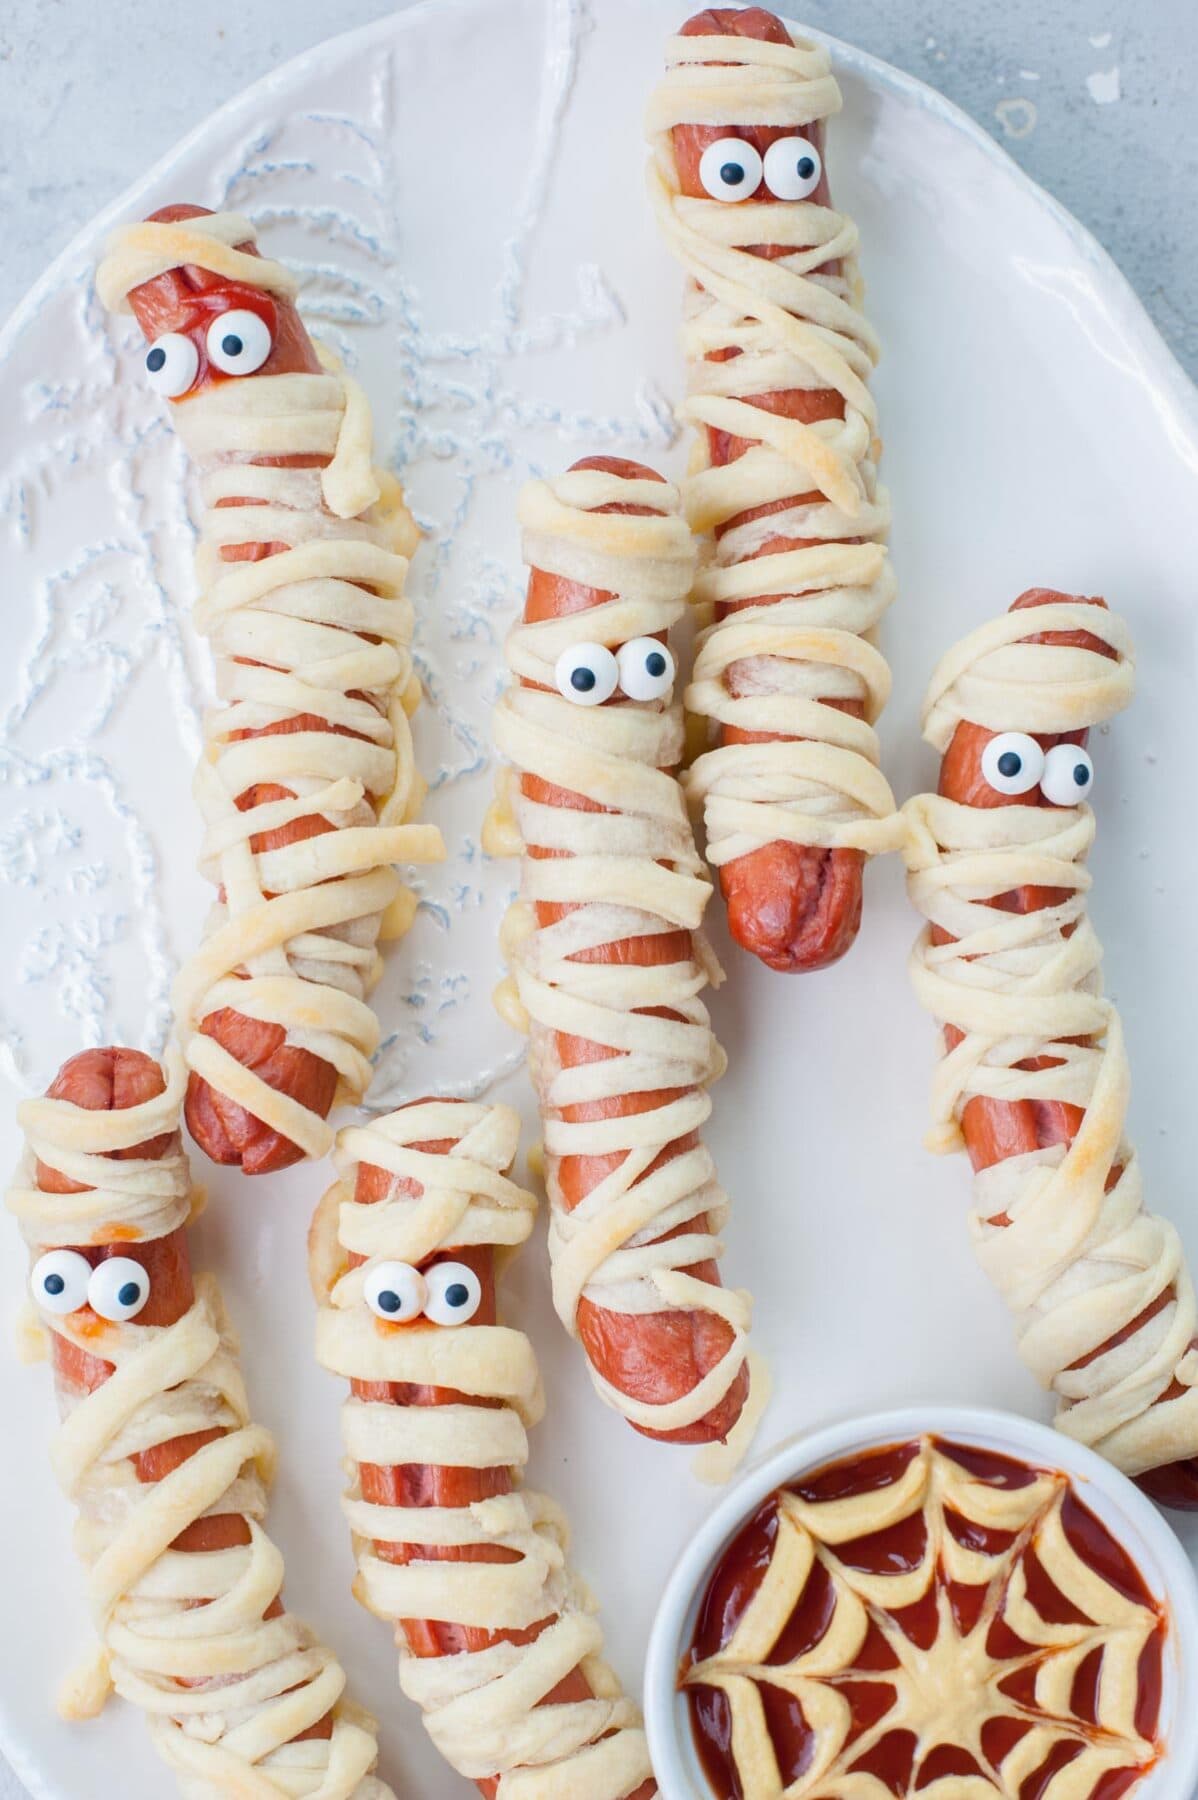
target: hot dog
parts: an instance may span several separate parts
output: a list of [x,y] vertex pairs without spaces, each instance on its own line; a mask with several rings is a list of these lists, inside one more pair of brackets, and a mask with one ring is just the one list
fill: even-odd
[[192,1795],[315,1796],[385,1800],[391,1791],[370,1774],[378,1757],[373,1725],[342,1700],[346,1677],[333,1656],[283,1607],[281,1558],[261,1528],[274,1450],[268,1434],[250,1421],[230,1327],[211,1277],[192,1278],[187,1234],[194,1198],[178,1127],[184,1069],[176,1062],[168,1085],[158,1064],[135,1050],[88,1050],[66,1062],[45,1096],[20,1108],[28,1146],[9,1199],[31,1249],[33,1302],[50,1337],[50,1355],[63,1423],[54,1451],[56,1473],[81,1510],[75,1539],[89,1570],[89,1590],[103,1647],[99,1668],[66,1698],[67,1716],[85,1716],[101,1704],[109,1685],[146,1710],[156,1746]]
[[539,1375],[527,1337],[496,1322],[496,1261],[528,1237],[536,1202],[506,1177],[517,1148],[519,1118],[510,1107],[422,1100],[339,1136],[335,1158],[343,1180],[324,1197],[310,1234],[310,1266],[318,1304],[317,1353],[323,1364],[352,1384],[342,1421],[345,1445],[356,1472],[345,1506],[358,1548],[357,1596],[369,1609],[395,1623],[402,1687],[421,1707],[437,1748],[486,1795],[570,1796],[570,1800],[645,1800],[656,1793],[637,1713],[600,1657],[602,1637],[589,1596],[564,1565],[565,1524],[551,1502],[519,1485],[528,1427],[543,1411]]
[[526,556],[532,565],[524,617],[508,639],[508,662],[515,679],[496,710],[495,741],[519,771],[514,804],[503,790],[483,841],[490,851],[525,849],[521,897],[504,930],[521,1019],[531,1026],[530,1065],[544,1121],[556,1306],[567,1327],[580,1338],[600,1394],[644,1434],[677,1443],[723,1443],[746,1408],[748,1296],[720,1288],[716,1259],[726,1202],[699,1134],[712,1106],[706,1088],[724,1066],[698,994],[717,970],[698,932],[709,892],[673,773],[681,752],[681,710],[671,702],[673,663],[665,635],[684,607],[692,550],[674,490],[640,464],[604,457],[583,460],[555,482],[528,484],[519,502]]
[[689,273],[683,342],[690,390],[681,414],[699,432],[684,504],[695,531],[712,534],[711,553],[694,586],[703,626],[686,708],[706,722],[710,744],[686,776],[689,796],[704,806],[710,862],[718,868],[732,937],[773,969],[790,973],[821,968],[842,956],[858,934],[864,857],[899,844],[893,797],[879,770],[874,722],[889,694],[889,672],[872,639],[895,588],[883,545],[889,522],[889,497],[876,481],[876,410],[865,383],[877,355],[877,341],[861,313],[855,226],[832,208],[824,162],[824,120],[842,104],[827,54],[763,8],[705,10],[689,20],[669,46],[669,73],[649,103],[650,193],[667,244]]
[[190,1071],[185,1115],[192,1135],[210,1156],[255,1175],[328,1148],[327,1116],[337,1096],[361,1097],[379,1030],[365,999],[379,972],[378,938],[401,933],[414,906],[389,864],[441,855],[437,832],[410,824],[424,791],[413,762],[408,718],[420,696],[410,659],[411,611],[401,595],[406,561],[418,537],[395,481],[371,469],[369,414],[359,389],[319,355],[300,320],[288,271],[260,257],[247,221],[175,205],[117,235],[97,279],[107,305],[130,307],[150,344],[145,362],[199,464],[205,511],[197,566],[202,589],[195,622],[213,640],[222,707],[206,721],[207,754],[196,781],[207,830],[201,863],[220,894],[204,947],[180,977],[176,1007]]
[[1123,1133],[1129,1079],[1118,1012],[1101,993],[1101,948],[1084,906],[1090,878],[1083,865],[1094,831],[1087,732],[1127,704],[1133,684],[1127,627],[1098,600],[1036,588],[948,654],[935,674],[924,711],[925,734],[942,756],[938,793],[907,802],[909,892],[929,922],[911,960],[916,991],[943,1027],[945,1054],[934,1090],[935,1148],[966,1147],[975,1171],[974,1239],[981,1260],[1017,1316],[1021,1354],[1059,1399],[1058,1427],[1102,1452],[1168,1505],[1198,1507],[1198,1306],[1176,1231],[1143,1207],[1138,1162]]

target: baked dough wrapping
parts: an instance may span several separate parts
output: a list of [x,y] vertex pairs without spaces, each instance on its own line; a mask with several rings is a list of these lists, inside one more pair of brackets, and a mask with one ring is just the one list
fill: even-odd
[[[575,1336],[580,1300],[627,1315],[710,1310],[730,1327],[729,1348],[697,1385],[679,1398],[659,1403],[636,1400],[590,1368],[598,1394],[634,1425],[666,1433],[697,1423],[726,1396],[748,1356],[749,1295],[698,1280],[688,1266],[720,1255],[728,1203],[708,1150],[700,1143],[653,1167],[672,1143],[702,1129],[712,1110],[708,1088],[727,1065],[699,995],[720,970],[699,929],[712,887],[696,849],[676,775],[684,735],[679,703],[575,707],[557,691],[553,670],[562,651],[577,643],[619,644],[668,632],[684,611],[694,555],[674,487],[586,469],[526,485],[518,506],[527,563],[611,594],[610,599],[576,614],[514,625],[505,650],[512,674],[536,686],[508,685],[495,711],[494,742],[517,770],[583,795],[601,811],[541,805],[507,782],[490,818],[483,846],[492,851],[523,849],[520,896],[505,922],[503,940],[515,984],[516,1015],[530,1030],[530,1068],[542,1113],[555,1306]],[[693,934],[687,959],[653,966],[570,959],[631,937],[681,930]],[[622,1153],[624,1159],[572,1212],[565,1203],[557,1170],[563,1157]],[[602,1120],[568,1121],[565,1108],[659,1090],[679,1090],[677,1097],[647,1111]],[[571,1068],[560,1066],[557,1033],[588,1040],[609,1054]],[[537,902],[564,903],[573,909],[543,929],[537,926]],[[653,509],[640,516],[596,511],[620,504]]]
[[[674,37],[667,44],[667,73],[648,103],[649,193],[665,243],[688,274],[682,340],[689,390],[678,415],[697,430],[683,502],[694,532],[712,535],[693,589],[701,629],[685,707],[705,723],[710,744],[684,776],[689,798],[704,808],[708,861],[718,867],[773,842],[875,853],[899,847],[902,835],[890,789],[880,771],[875,722],[890,693],[890,670],[872,640],[896,588],[885,545],[890,519],[889,495],[879,482],[876,404],[866,384],[879,349],[861,309],[856,226],[843,212],[808,201],[750,200],[737,204],[683,194],[670,134],[675,125],[806,127],[840,110],[841,97],[826,50],[793,32],[789,46],[735,35]],[[753,397],[797,389],[840,395],[845,416],[806,423],[751,404]],[[742,455],[718,465],[709,454],[709,430],[748,442]],[[718,743],[723,727],[774,735],[771,741]],[[765,259],[748,246],[784,245],[786,254]],[[779,537],[805,544],[761,553],[764,543]],[[839,709],[845,700],[861,703],[862,718]],[[837,260],[841,273],[820,272]]]
[[[110,1686],[145,1712],[154,1743],[190,1800],[393,1800],[391,1789],[371,1774],[378,1756],[374,1722],[344,1698],[346,1675],[334,1655],[291,1613],[264,1618],[283,1582],[282,1556],[262,1527],[275,1454],[270,1434],[253,1422],[238,1364],[238,1346],[213,1277],[199,1275],[191,1308],[171,1326],[106,1321],[102,1336],[79,1333],[75,1314],[41,1316],[44,1327],[115,1366],[109,1379],[71,1403],[51,1449],[54,1473],[79,1512],[74,1544],[86,1567],[89,1601],[101,1643],[100,1657],[66,1689],[63,1711],[78,1718],[96,1712]],[[54,1247],[153,1240],[180,1228],[198,1205],[178,1128],[185,1073],[176,1053],[164,1093],[139,1105],[104,1113],[48,1097],[26,1100],[18,1110],[26,1146],[7,1201],[34,1256]],[[188,1552],[171,1546],[199,1518],[230,1513],[242,1514],[251,1538],[245,1547]],[[188,1433],[221,1432],[157,1483],[140,1483],[129,1458]],[[36,1183],[38,1159],[89,1188],[78,1194],[46,1193]],[[170,1149],[159,1159],[116,1158],[112,1153],[172,1133]],[[331,1736],[294,1741],[332,1712]]]
[[[533,1346],[521,1331],[499,1325],[395,1326],[371,1312],[363,1296],[373,1270],[392,1260],[417,1269],[440,1252],[492,1246],[505,1258],[529,1235],[537,1202],[506,1176],[517,1150],[520,1118],[508,1106],[427,1100],[339,1133],[334,1160],[343,1179],[323,1197],[310,1237],[312,1283],[318,1299],[317,1357],[327,1369],[349,1380],[438,1386],[458,1392],[453,1404],[422,1406],[350,1397],[342,1410],[343,1440],[352,1464],[432,1463],[511,1475],[512,1489],[463,1507],[382,1506],[364,1501],[357,1471],[343,1502],[358,1556],[357,1596],[370,1611],[397,1624],[401,1687],[422,1709],[428,1733],[455,1770],[475,1781],[497,1780],[497,1800],[622,1800],[652,1775],[638,1712],[603,1659],[594,1598],[566,1564],[567,1526],[554,1502],[518,1484],[528,1452],[527,1432],[544,1410]],[[429,1618],[503,1634],[550,1622],[528,1642],[497,1637],[481,1650],[431,1657],[409,1653],[401,1620]],[[358,1164],[384,1169],[399,1180],[388,1198],[368,1205],[353,1199]],[[436,1544],[462,1550],[499,1548],[513,1554],[498,1561],[421,1560],[418,1547]],[[594,1698],[541,1703],[579,1665]],[[404,1563],[381,1558],[375,1547],[379,1542],[416,1549]],[[443,1155],[414,1147],[449,1140],[453,1146]]]
[[[218,382],[172,410],[197,472],[202,503],[194,623],[212,645],[220,706],[205,719],[205,749],[193,785],[205,828],[199,866],[219,890],[202,945],[179,972],[173,998],[188,1068],[311,1156],[325,1155],[334,1135],[325,1120],[242,1064],[200,1027],[224,1006],[283,1028],[288,1046],[309,1051],[338,1071],[338,1100],[358,1101],[369,1082],[380,1030],[367,998],[381,971],[378,939],[403,934],[416,903],[391,865],[438,860],[445,852],[436,828],[412,823],[426,791],[414,760],[409,720],[421,697],[411,658],[412,610],[403,593],[407,559],[419,538],[395,479],[371,466],[371,418],[364,394],[331,358],[320,352],[324,372],[250,375]],[[145,222],[118,230],[96,279],[108,307],[125,306],[131,289],[172,267],[192,265],[287,296],[296,284],[281,265],[231,247],[256,238],[250,222],[233,213],[169,223]],[[323,816],[337,829],[274,849],[255,850],[255,839],[311,814]],[[285,546],[252,560],[226,561],[221,551],[232,545]],[[262,736],[244,736],[304,714],[320,726]],[[321,467],[272,467],[258,458],[321,458]],[[258,787],[295,798],[259,798]]]
[[[909,963],[917,997],[938,1022],[964,1034],[937,1067],[933,1084],[931,1148],[959,1149],[961,1113],[970,1099],[1061,1101],[1085,1111],[1073,1143],[1013,1156],[976,1174],[971,1229],[979,1260],[1013,1312],[1021,1355],[1031,1371],[1058,1396],[1057,1426],[1134,1475],[1198,1452],[1198,1306],[1176,1229],[1144,1206],[1140,1164],[1124,1134],[1130,1075],[1119,1014],[1101,988],[1102,949],[1085,906],[1091,878],[1084,865],[1094,836],[1094,816],[1088,805],[971,807],[925,793],[904,806],[909,895],[927,921]],[[999,731],[1059,734],[1099,724],[1129,703],[1133,680],[1131,640],[1123,620],[1101,607],[1066,601],[1002,615],[949,651],[934,676],[922,711],[926,739],[943,753],[961,720]],[[1062,902],[1025,914],[996,909],[987,900],[1027,885],[1064,891]],[[1031,631],[1097,635],[1109,651],[1023,641]],[[1028,1071],[1017,1065],[1047,1054],[1056,1066]],[[934,945],[933,926],[954,941]]]

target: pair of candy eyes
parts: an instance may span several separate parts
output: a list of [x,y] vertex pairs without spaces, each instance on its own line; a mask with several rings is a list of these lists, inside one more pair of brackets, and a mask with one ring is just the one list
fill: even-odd
[[451,1326],[465,1323],[478,1312],[482,1299],[482,1289],[478,1276],[467,1264],[449,1261],[437,1263],[423,1272],[411,1265],[396,1261],[386,1261],[373,1266],[366,1275],[363,1292],[368,1308],[387,1323],[408,1323],[421,1316],[438,1325]]
[[144,1307],[150,1295],[150,1277],[143,1265],[127,1257],[108,1258],[93,1267],[79,1251],[58,1249],[43,1254],[34,1265],[31,1278],[33,1293],[39,1307],[55,1315],[67,1315],[87,1305],[98,1315],[113,1322],[122,1322],[134,1318]]
[[1016,732],[996,734],[987,744],[981,756],[981,771],[988,785],[997,792],[1007,795],[1023,795],[1039,787],[1045,799],[1054,805],[1069,806],[1077,804],[1088,796],[1093,782],[1093,764],[1087,752],[1079,746],[1063,743],[1054,746],[1046,752],[1032,736]]
[[[249,309],[235,309],[216,316],[208,326],[205,343],[208,360],[216,369],[230,376],[248,375],[257,371],[268,359],[273,341],[270,328],[259,314]],[[151,387],[166,397],[179,398],[192,387],[199,371],[199,352],[191,336],[170,332],[158,337],[146,351],[145,364]]]
[[[79,1251],[59,1249],[45,1253],[35,1264],[31,1279],[37,1305],[54,1315],[65,1316],[87,1305],[99,1316],[115,1323],[131,1320],[144,1309],[150,1294],[150,1278],[143,1265],[127,1257],[108,1258],[93,1267]],[[422,1314],[436,1325],[453,1325],[467,1322],[478,1311],[482,1297],[480,1280],[470,1266],[455,1262],[440,1262],[424,1273],[405,1263],[385,1262],[372,1267],[365,1282],[365,1298],[373,1313],[390,1322],[407,1322]]]
[[675,662],[669,648],[657,639],[645,637],[627,641],[615,652],[600,643],[585,642],[572,645],[561,653],[555,665],[555,679],[558,690],[571,703],[584,706],[599,705],[612,697],[618,686],[629,699],[647,701],[663,698],[671,689],[675,674]]
[[819,185],[822,173],[822,160],[816,147],[802,136],[775,139],[763,156],[747,141],[731,137],[717,140],[704,151],[699,164],[700,181],[706,193],[716,201],[733,202],[750,198],[759,190],[763,179],[771,196],[784,202],[807,199]]

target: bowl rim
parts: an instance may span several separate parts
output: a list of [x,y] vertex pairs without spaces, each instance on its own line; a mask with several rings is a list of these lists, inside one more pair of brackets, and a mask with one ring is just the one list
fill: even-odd
[[1193,1800],[1198,1791],[1198,1709],[1182,1703],[1198,1682],[1198,1574],[1164,1514],[1127,1476],[1086,1446],[1043,1423],[999,1409],[963,1404],[906,1406],[848,1418],[792,1436],[754,1462],[693,1533],[672,1568],[653,1619],[646,1651],[643,1705],[650,1757],[664,1800],[713,1800],[709,1786],[695,1787],[688,1711],[679,1698],[675,1675],[688,1643],[693,1614],[717,1557],[758,1505],[787,1480],[851,1453],[929,1433],[969,1443],[971,1435],[994,1449],[1066,1472],[1117,1536],[1120,1523],[1133,1541],[1127,1546],[1154,1592],[1167,1601],[1171,1627],[1168,1642],[1173,1651],[1172,1708],[1163,1758],[1132,1792],[1133,1800]]

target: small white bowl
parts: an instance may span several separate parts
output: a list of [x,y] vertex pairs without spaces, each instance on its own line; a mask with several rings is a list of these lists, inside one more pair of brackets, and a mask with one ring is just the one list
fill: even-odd
[[1131,1792],[1130,1800],[1196,1800],[1198,1783],[1198,1575],[1165,1518],[1131,1481],[1094,1453],[1044,1425],[1001,1411],[959,1406],[910,1407],[850,1420],[786,1442],[743,1476],[693,1536],[670,1575],[650,1633],[645,1668],[644,1709],[651,1759],[664,1800],[713,1800],[695,1748],[687,1702],[676,1686],[678,1669],[689,1649],[698,1611],[710,1574],[727,1545],[764,1499],[780,1487],[827,1464],[882,1445],[906,1441],[928,1433],[1064,1471],[1072,1478],[1082,1499],[1129,1552],[1153,1594],[1168,1604],[1169,1620],[1159,1732],[1166,1747],[1161,1761]]

